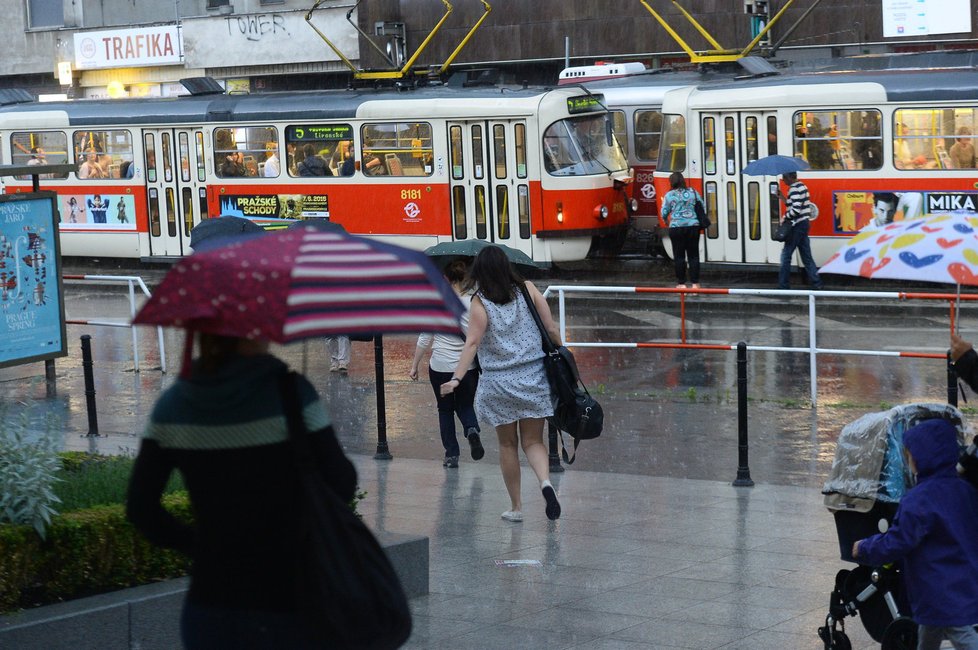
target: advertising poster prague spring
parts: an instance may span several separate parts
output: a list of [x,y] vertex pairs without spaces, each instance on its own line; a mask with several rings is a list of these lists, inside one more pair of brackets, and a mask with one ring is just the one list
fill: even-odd
[[61,357],[67,354],[59,240],[57,226],[56,194],[51,191],[21,194],[0,195],[0,367],[9,366]]

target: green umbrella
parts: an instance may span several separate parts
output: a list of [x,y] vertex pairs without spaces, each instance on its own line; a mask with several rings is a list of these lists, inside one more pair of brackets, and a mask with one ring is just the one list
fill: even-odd
[[442,266],[455,258],[462,257],[474,257],[484,248],[488,246],[495,246],[502,249],[511,263],[521,267],[530,268],[539,268],[539,265],[523,252],[505,245],[493,243],[478,239],[466,239],[440,243],[425,250],[424,253]]

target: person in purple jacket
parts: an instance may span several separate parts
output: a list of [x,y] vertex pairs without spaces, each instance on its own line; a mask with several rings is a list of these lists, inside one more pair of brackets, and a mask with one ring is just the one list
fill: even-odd
[[852,555],[862,564],[881,565],[902,560],[903,576],[914,619],[919,625],[918,650],[937,650],[946,637],[957,650],[978,650],[978,635],[973,626],[978,623],[978,490],[957,474],[956,465],[960,451],[955,427],[944,419],[931,419],[922,422],[904,432],[904,445],[909,468],[918,482],[902,497],[893,523],[887,532],[854,542]]

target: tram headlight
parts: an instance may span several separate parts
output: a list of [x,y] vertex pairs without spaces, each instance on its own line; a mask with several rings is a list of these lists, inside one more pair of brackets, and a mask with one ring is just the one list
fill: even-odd
[[639,206],[637,199],[631,198],[628,203],[629,210],[630,214],[635,214],[638,212]]
[[604,220],[608,218],[609,212],[609,208],[605,205],[600,205],[595,207],[594,214],[595,218],[600,220]]
[[564,217],[562,203],[558,201],[556,205],[557,210],[556,215],[557,222],[562,224],[564,220]]

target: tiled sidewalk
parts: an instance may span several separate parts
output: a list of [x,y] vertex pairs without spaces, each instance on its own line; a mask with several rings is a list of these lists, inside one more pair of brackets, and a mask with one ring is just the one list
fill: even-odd
[[[738,489],[727,483],[569,470],[554,476],[564,513],[558,522],[548,522],[533,472],[523,466],[524,522],[515,524],[499,519],[510,504],[497,465],[463,459],[460,469],[446,470],[436,461],[394,458],[391,462],[355,455],[361,486],[369,493],[359,507],[371,528],[430,536],[431,595],[413,600],[415,631],[407,648],[603,649],[732,648],[743,650],[822,650],[815,628],[823,623],[836,571],[850,566],[840,560],[833,518],[823,507],[817,489],[767,485]],[[878,648],[857,619],[848,619],[847,631],[856,649]]]

